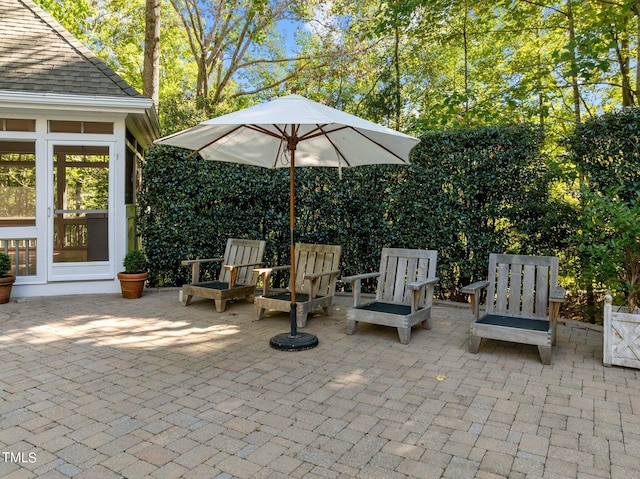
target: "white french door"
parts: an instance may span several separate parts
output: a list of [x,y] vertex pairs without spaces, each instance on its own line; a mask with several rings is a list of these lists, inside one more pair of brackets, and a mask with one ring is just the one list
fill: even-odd
[[49,242],[48,263],[49,281],[59,281],[102,279],[113,279],[113,233],[114,229],[112,216],[114,175],[112,160],[114,156],[114,142],[96,142],[50,141],[48,145],[48,165],[49,188],[47,213],[48,217],[48,232],[47,237]]

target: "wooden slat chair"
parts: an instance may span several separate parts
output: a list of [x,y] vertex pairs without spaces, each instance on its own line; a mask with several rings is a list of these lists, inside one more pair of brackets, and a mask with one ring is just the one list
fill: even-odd
[[[194,296],[206,298],[214,300],[217,313],[225,311],[227,301],[244,298],[249,302],[253,301],[257,280],[257,276],[254,272],[255,267],[263,265],[263,257],[266,241],[229,238],[227,242],[223,257],[189,260],[182,261],[181,265],[190,265],[192,269],[192,283],[182,287],[183,305],[188,306]],[[218,280],[200,282],[200,264],[215,262],[222,263]]]
[[[437,250],[430,250],[383,248],[382,252],[379,272],[344,277],[343,281],[351,283],[354,297],[354,307],[347,310],[346,332],[350,335],[355,333],[358,321],[386,326],[396,327],[402,344],[410,343],[411,330],[414,325],[421,323],[425,329],[431,329],[431,314],[434,286],[438,280],[436,276]],[[363,303],[361,295],[361,280],[378,277],[375,301]]]
[[[488,280],[474,283],[461,289],[462,293],[470,295],[471,308],[473,317],[470,329],[469,351],[474,353],[478,351],[482,338],[487,338],[525,344],[537,345],[542,364],[550,364],[551,360],[552,346],[556,344],[556,323],[558,318],[560,305],[566,293],[564,289],[558,286],[559,261],[557,257],[499,254],[491,253],[489,259]],[[483,289],[487,289],[486,311],[480,315],[480,296]]]
[[263,294],[255,297],[254,306],[257,319],[261,320],[266,310],[273,310],[285,312],[291,312],[291,285],[294,285],[296,293],[296,326],[302,328],[306,326],[308,314],[313,311],[322,309],[327,316],[332,315],[332,305],[335,292],[337,279],[340,273],[340,264],[341,246],[336,245],[305,244],[301,243],[295,246],[295,280],[291,280],[287,291],[272,292],[270,287],[272,272],[278,270],[290,270],[290,265],[256,269],[257,273],[261,276],[263,285]]

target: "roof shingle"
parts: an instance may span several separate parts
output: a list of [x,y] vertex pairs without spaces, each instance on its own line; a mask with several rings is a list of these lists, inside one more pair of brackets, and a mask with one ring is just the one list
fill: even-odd
[[74,94],[78,95],[143,98],[141,94],[126,82],[97,57],[54,19],[31,0],[0,0],[0,90],[39,93]]

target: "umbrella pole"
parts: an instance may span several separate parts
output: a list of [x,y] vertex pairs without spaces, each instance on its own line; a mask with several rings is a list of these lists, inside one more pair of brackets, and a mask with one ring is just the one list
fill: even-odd
[[291,328],[291,337],[297,337],[297,316],[296,293],[295,283],[296,279],[295,250],[294,228],[295,224],[295,144],[291,150],[290,179],[290,206],[289,210],[290,216],[290,279],[291,301],[291,310],[290,314]]
[[296,281],[294,228],[295,224],[295,153],[297,141],[295,137],[295,126],[292,124],[292,136],[290,137],[288,146],[291,158],[290,163],[290,289],[291,297],[290,316],[291,328],[289,334],[285,333],[277,335],[271,338],[270,344],[273,348],[288,351],[299,351],[313,348],[318,345],[318,338],[314,335],[307,333],[297,333],[297,310],[295,285]]

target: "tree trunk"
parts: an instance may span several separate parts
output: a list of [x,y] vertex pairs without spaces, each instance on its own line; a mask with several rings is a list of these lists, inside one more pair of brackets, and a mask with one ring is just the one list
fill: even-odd
[[[635,87],[636,87],[635,93],[639,103],[640,103],[640,48],[636,48],[636,66],[635,64],[636,72],[636,83]],[[640,0],[637,0],[633,9],[636,17],[636,45],[638,44],[637,42],[640,41]]]
[[402,108],[401,103],[401,78],[400,65],[399,48],[400,40],[399,29],[396,23],[394,30],[395,30],[394,47],[395,78],[395,129],[400,130],[401,128],[401,112]]
[[545,122],[544,106],[545,102],[545,98],[543,90],[541,74],[542,65],[542,61],[540,39],[540,34],[539,30],[536,30],[536,39],[537,59],[536,80],[536,84],[538,91],[539,124],[541,128],[544,128]]
[[143,94],[152,99],[156,108],[158,108],[159,98],[159,69],[160,47],[160,0],[146,0],[145,27],[145,42],[143,72]]
[[468,48],[467,26],[468,18],[468,10],[467,1],[465,0],[464,5],[463,37],[464,59],[464,82],[465,104],[465,125],[468,125],[469,121],[470,100],[469,97],[469,71]]
[[577,68],[576,47],[575,28],[572,7],[572,0],[567,0],[567,13],[570,43],[572,46],[570,52],[570,63],[572,72],[571,77],[571,81],[573,96],[574,112],[575,122],[578,126],[581,122],[580,95],[578,81]]
[[624,66],[623,87],[623,106],[634,106],[633,90],[632,90],[630,78],[630,59],[628,54],[629,52],[629,42],[625,35],[622,44],[622,49],[625,54]]
[[[570,43],[572,46],[570,50],[571,82],[573,97],[575,125],[577,126],[581,124],[581,118],[580,95],[577,71],[577,63],[575,30],[575,26],[572,7],[572,0],[567,0],[567,13],[569,36]],[[595,308],[596,301],[592,278],[587,278],[586,291],[586,312],[589,323],[595,324],[596,321]],[[584,174],[581,173],[579,179],[581,188],[585,181]],[[584,199],[581,195],[581,209],[583,212],[585,208]]]

